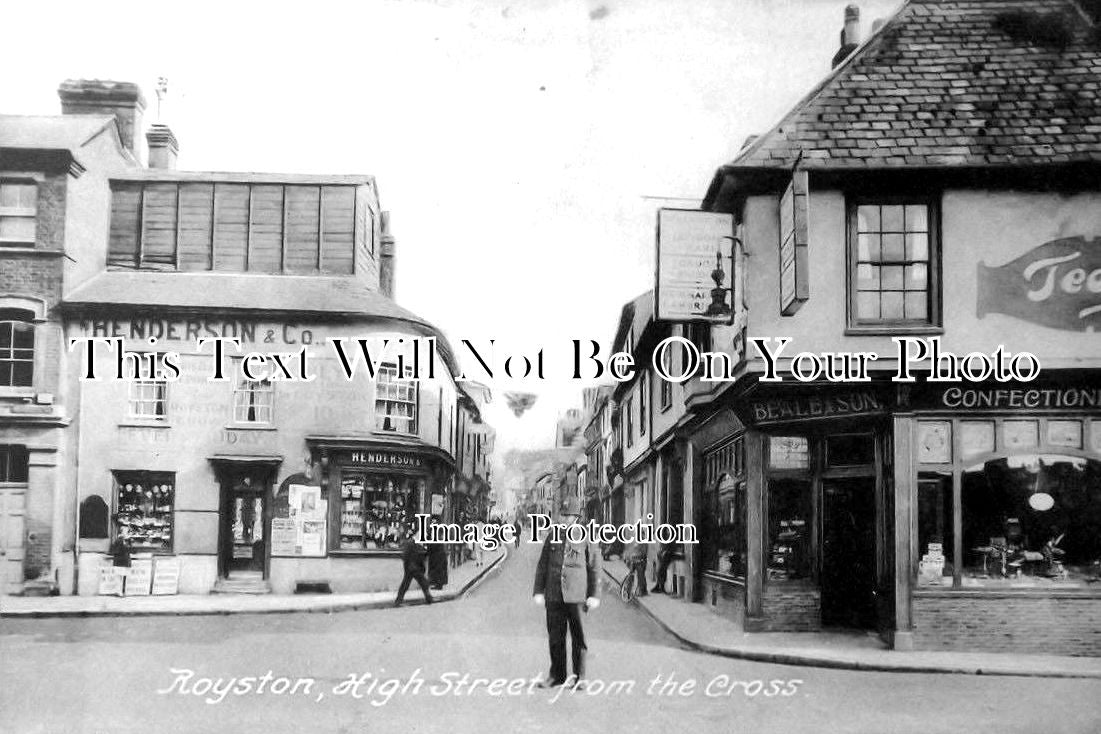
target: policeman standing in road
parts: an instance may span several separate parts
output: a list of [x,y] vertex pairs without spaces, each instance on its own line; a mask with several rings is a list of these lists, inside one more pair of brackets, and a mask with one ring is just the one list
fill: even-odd
[[[574,685],[579,687],[584,676],[584,662],[586,647],[581,614],[599,606],[598,585],[601,557],[600,550],[595,544],[587,542],[573,543],[563,537],[562,542],[553,543],[550,533],[544,542],[537,568],[533,592],[534,602],[545,606],[551,663],[549,679],[543,687],[559,686],[567,682],[566,651],[566,633],[568,627],[571,641]],[[577,523],[580,517],[580,500],[575,497],[567,497],[560,510],[560,522],[567,525]]]

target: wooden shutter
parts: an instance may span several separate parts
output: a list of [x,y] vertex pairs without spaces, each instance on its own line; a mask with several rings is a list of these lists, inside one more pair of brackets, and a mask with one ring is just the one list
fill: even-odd
[[274,273],[282,271],[283,247],[283,231],[284,213],[283,206],[284,188],[278,185],[253,185],[252,190],[251,204],[248,267],[250,271]]
[[203,271],[212,269],[213,199],[214,188],[212,184],[185,183],[180,185],[179,198],[179,270]]
[[139,234],[141,223],[141,204],[142,192],[140,184],[116,183],[112,185],[112,205],[109,238],[108,264],[136,267],[138,263],[140,241]]
[[214,269],[237,272],[243,272],[246,268],[249,204],[249,186],[244,184],[217,183],[214,189]]
[[175,266],[176,256],[177,199],[178,189],[176,183],[147,183],[144,188],[142,219],[142,265],[155,264]]
[[351,274],[353,270],[353,254],[355,231],[355,189],[350,186],[327,186],[322,189],[322,218],[321,272],[335,274]]
[[316,272],[319,264],[319,222],[320,186],[286,186],[287,227],[285,263],[288,272]]

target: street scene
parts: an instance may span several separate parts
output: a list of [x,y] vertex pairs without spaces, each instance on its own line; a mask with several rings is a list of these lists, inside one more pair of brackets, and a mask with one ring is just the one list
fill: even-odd
[[[165,731],[312,731],[357,732],[387,727],[416,731],[552,731],[566,724],[609,730],[770,732],[820,730],[843,732],[890,731],[1016,731],[1085,732],[1097,725],[1097,680],[859,672],[749,662],[687,651],[645,616],[612,595],[586,618],[592,680],[607,683],[606,690],[533,689],[527,681],[545,673],[546,637],[541,611],[529,601],[538,548],[521,546],[494,576],[462,601],[429,607],[330,614],[4,620],[2,705],[8,731],[69,731],[76,713],[98,723],[85,730],[110,732]],[[260,678],[270,672],[273,677],[314,679],[310,694],[204,694],[200,679]],[[425,681],[419,693],[370,693],[370,680],[400,680],[403,688],[418,677]],[[491,694],[477,679],[525,680],[519,694]],[[170,669],[194,671],[189,687],[177,685]],[[50,680],[65,680],[67,706],[57,706],[59,691]],[[336,690],[352,676],[366,681],[359,689]],[[771,681],[782,681],[781,694],[767,695]],[[684,695],[680,687],[693,679],[698,688]],[[140,674],[134,674],[135,659],[146,661]],[[673,689],[654,683],[676,681]]]
[[295,731],[543,731],[566,727],[701,732],[1101,732],[1101,1],[1094,0],[530,0],[324,0],[308,8],[202,2],[182,8],[66,3],[59,23],[48,8],[18,7],[10,55],[36,61],[0,70],[0,732]]

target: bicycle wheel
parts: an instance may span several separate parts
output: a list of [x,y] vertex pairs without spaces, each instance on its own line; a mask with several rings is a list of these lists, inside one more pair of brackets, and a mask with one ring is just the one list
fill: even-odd
[[620,597],[623,602],[628,603],[635,597],[635,586],[636,584],[635,573],[632,569],[620,584]]

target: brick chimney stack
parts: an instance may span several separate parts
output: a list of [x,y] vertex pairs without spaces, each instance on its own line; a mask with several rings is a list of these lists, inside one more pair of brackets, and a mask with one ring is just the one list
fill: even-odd
[[832,61],[832,67],[835,68],[847,58],[860,44],[860,14],[859,7],[855,5],[847,5],[844,11],[844,25],[840,35],[840,46]]
[[167,125],[159,124],[153,124],[146,134],[148,149],[148,167],[152,169],[175,169],[179,149],[178,142],[172,131]]
[[379,282],[380,290],[385,296],[394,299],[395,276],[395,239],[390,230],[390,213],[385,211],[381,213],[381,234],[379,269]]
[[135,83],[104,80],[70,80],[63,81],[58,90],[64,115],[113,115],[116,119],[122,145],[139,159],[140,133],[145,105],[145,100],[139,87]]

